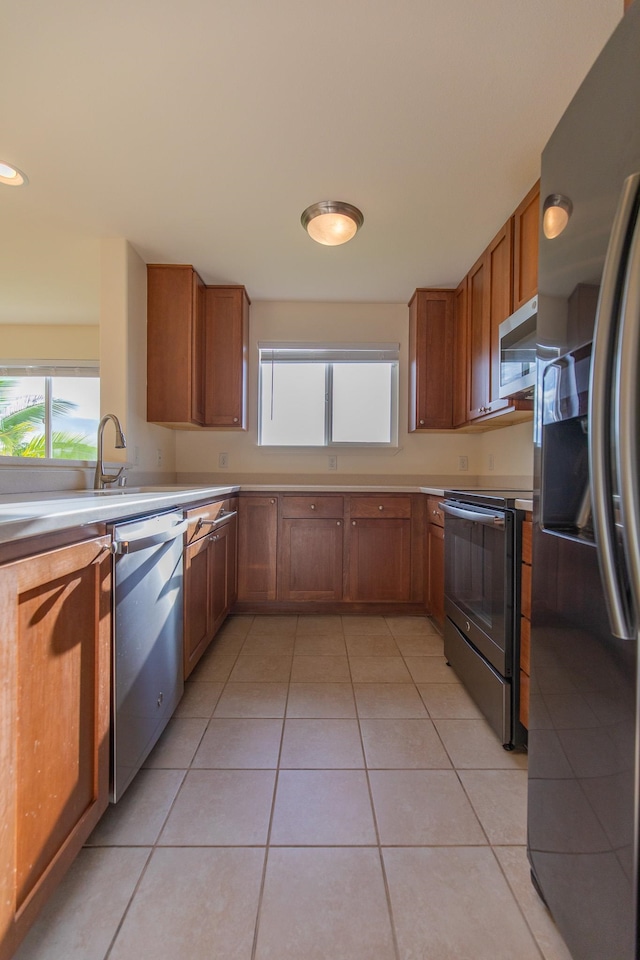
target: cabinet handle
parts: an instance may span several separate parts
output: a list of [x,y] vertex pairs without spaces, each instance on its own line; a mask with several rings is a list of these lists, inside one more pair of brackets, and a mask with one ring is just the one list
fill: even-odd
[[315,504],[311,504],[310,507],[311,510],[315,510],[316,509],[316,505]]

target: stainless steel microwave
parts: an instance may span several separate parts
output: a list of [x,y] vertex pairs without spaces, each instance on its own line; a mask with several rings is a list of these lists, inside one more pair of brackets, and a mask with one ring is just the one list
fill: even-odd
[[499,394],[500,398],[512,397],[531,398],[534,394],[536,378],[536,334],[538,298],[536,296],[526,303],[499,325],[500,366],[500,385]]

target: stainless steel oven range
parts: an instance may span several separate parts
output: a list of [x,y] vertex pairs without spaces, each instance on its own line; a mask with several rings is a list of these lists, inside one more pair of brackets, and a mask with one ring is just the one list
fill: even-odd
[[526,732],[519,722],[518,684],[513,681],[519,674],[519,647],[521,536],[523,512],[515,509],[516,499],[531,499],[531,491],[446,491],[443,506],[445,517],[445,655],[506,749],[525,744]]

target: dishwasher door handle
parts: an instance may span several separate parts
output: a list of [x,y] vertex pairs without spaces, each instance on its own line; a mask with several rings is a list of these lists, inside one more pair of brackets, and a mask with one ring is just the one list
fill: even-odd
[[183,534],[187,531],[189,524],[189,520],[182,520],[167,530],[160,533],[135,539],[125,540],[114,540],[111,545],[111,553],[115,555],[131,554],[175,539]]
[[469,520],[473,522],[494,526],[498,528],[504,528],[505,524],[505,519],[504,514],[493,514],[476,511],[471,508],[454,507],[445,502],[442,502],[437,505],[444,511],[444,513],[456,518]]

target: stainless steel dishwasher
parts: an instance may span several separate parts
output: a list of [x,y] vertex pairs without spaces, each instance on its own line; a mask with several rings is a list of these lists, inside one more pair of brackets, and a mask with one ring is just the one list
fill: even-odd
[[180,511],[166,513],[112,525],[113,579],[114,583],[112,697],[112,769],[111,799],[114,803],[119,800],[155,744],[180,700],[183,689],[183,537],[188,525]]

